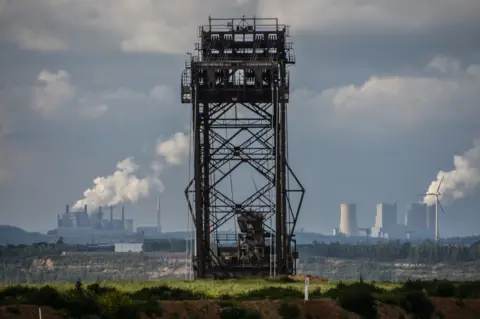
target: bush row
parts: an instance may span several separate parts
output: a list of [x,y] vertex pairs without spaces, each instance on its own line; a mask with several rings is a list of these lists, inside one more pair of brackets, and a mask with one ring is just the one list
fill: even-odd
[[35,288],[24,286],[10,286],[0,292],[0,304],[7,305],[30,304],[41,306],[49,306],[65,313],[68,317],[79,318],[86,316],[93,315],[106,319],[133,319],[140,318],[140,314],[144,313],[148,315],[161,315],[162,311],[157,300],[153,298],[139,299],[133,295],[124,293],[112,288],[101,287],[97,284],[93,284],[84,289],[73,289],[61,292],[56,289],[49,286],[45,286],[40,288]]
[[[158,300],[190,300],[209,299],[204,294],[182,289],[163,286],[142,289],[132,293],[121,292],[111,287],[102,286],[98,284],[92,284],[83,289],[73,289],[61,292],[49,286],[38,288],[23,286],[10,286],[0,291],[0,304],[8,305],[23,304],[33,304],[41,306],[50,306],[56,309],[61,309],[71,317],[80,317],[86,315],[96,315],[102,318],[139,318],[141,313],[161,315],[162,311],[159,305]],[[310,292],[310,298],[330,298],[336,300],[342,308],[361,315],[366,318],[376,318],[376,305],[378,301],[400,306],[408,313],[415,314],[417,318],[427,318],[433,313],[434,309],[429,297],[454,297],[460,300],[464,298],[480,298],[480,282],[470,282],[454,283],[442,280],[426,281],[408,281],[399,287],[388,291],[373,284],[361,281],[351,284],[339,283],[333,288],[323,292],[319,289]],[[225,295],[220,297],[222,313],[222,318],[255,318],[258,314],[233,307],[229,300],[283,300],[303,298],[303,292],[293,287],[266,287],[235,296]],[[293,317],[295,310],[286,300],[280,307],[279,312],[281,316]]]

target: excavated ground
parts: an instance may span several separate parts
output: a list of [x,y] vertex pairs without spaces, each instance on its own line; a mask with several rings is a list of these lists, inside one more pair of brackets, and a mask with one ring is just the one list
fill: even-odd
[[[195,301],[164,301],[160,302],[163,312],[162,319],[192,318],[205,319],[220,319],[220,307],[217,301],[199,300]],[[436,308],[432,319],[458,318],[467,319],[480,319],[480,299],[467,299],[460,301],[454,299],[444,298],[431,298]],[[303,318],[342,319],[352,319],[361,318],[360,316],[346,311],[340,308],[335,301],[327,299],[316,299],[306,302],[302,300],[293,301],[299,306]],[[253,301],[233,302],[237,307],[254,310],[260,313],[262,319],[269,319],[280,318],[277,312],[279,301],[264,300],[266,301]],[[0,319],[17,319],[21,318],[32,319],[39,319],[38,307],[29,305],[0,307]],[[391,305],[381,304],[378,308],[379,319],[385,319],[410,318],[403,309]],[[47,307],[42,307],[42,319],[61,319],[65,317],[61,315],[56,311]],[[143,315],[141,319],[153,319],[153,318]]]

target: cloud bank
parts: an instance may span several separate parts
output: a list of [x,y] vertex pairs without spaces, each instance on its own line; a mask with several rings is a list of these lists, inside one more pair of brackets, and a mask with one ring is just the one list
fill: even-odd
[[430,30],[441,29],[447,26],[464,26],[474,29],[479,26],[478,16],[480,5],[479,1],[463,0],[452,1],[444,0],[436,0],[434,6],[431,1],[397,0],[371,1],[333,0],[303,0],[295,2],[283,0],[238,0],[234,1],[214,0],[200,1],[180,0],[176,1],[126,0],[85,0],[79,1],[33,0],[12,1],[2,0],[0,4],[0,39],[14,43],[23,49],[44,52],[54,52],[72,50],[113,50],[129,52],[183,53],[190,49],[196,35],[192,31],[200,24],[205,23],[205,18],[213,12],[215,17],[241,16],[278,17],[281,22],[294,25],[294,32],[304,32],[313,31],[325,34],[347,33],[382,34],[396,32],[416,32],[420,30]]
[[360,85],[350,85],[334,88],[329,88],[318,94],[309,90],[298,90],[294,91],[291,98],[293,106],[300,105],[304,108],[303,112],[316,114],[326,120],[327,125],[332,126],[336,129],[354,131],[363,135],[371,133],[378,134],[379,132],[395,134],[419,128],[427,123],[454,123],[463,121],[467,118],[480,118],[480,109],[477,104],[480,99],[480,65],[474,64],[462,69],[458,60],[443,56],[436,56],[427,65],[424,70],[411,75],[397,75],[373,76]]

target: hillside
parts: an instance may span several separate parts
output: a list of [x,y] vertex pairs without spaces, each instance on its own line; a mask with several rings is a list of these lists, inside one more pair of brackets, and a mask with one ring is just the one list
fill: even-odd
[[30,245],[34,243],[43,242],[49,242],[53,238],[44,234],[33,232],[28,232],[18,227],[6,225],[0,225],[0,245]]

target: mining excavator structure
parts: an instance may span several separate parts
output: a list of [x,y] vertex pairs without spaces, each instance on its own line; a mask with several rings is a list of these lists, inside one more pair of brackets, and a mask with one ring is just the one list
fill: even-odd
[[[305,190],[288,163],[287,104],[289,100],[290,82],[287,67],[296,63],[288,26],[279,24],[277,18],[241,18],[224,19],[209,18],[208,25],[200,26],[194,53],[189,53],[181,79],[181,102],[192,106],[192,123],[191,138],[193,154],[190,158],[193,176],[185,192],[195,231],[190,257],[195,278],[290,275],[295,274],[298,256],[294,231],[302,204]],[[244,183],[240,186],[233,186],[232,173],[245,166],[263,179],[259,187],[249,187]],[[242,199],[235,195],[237,187],[247,189],[249,194]],[[223,230],[229,223],[235,227],[235,231]]]

